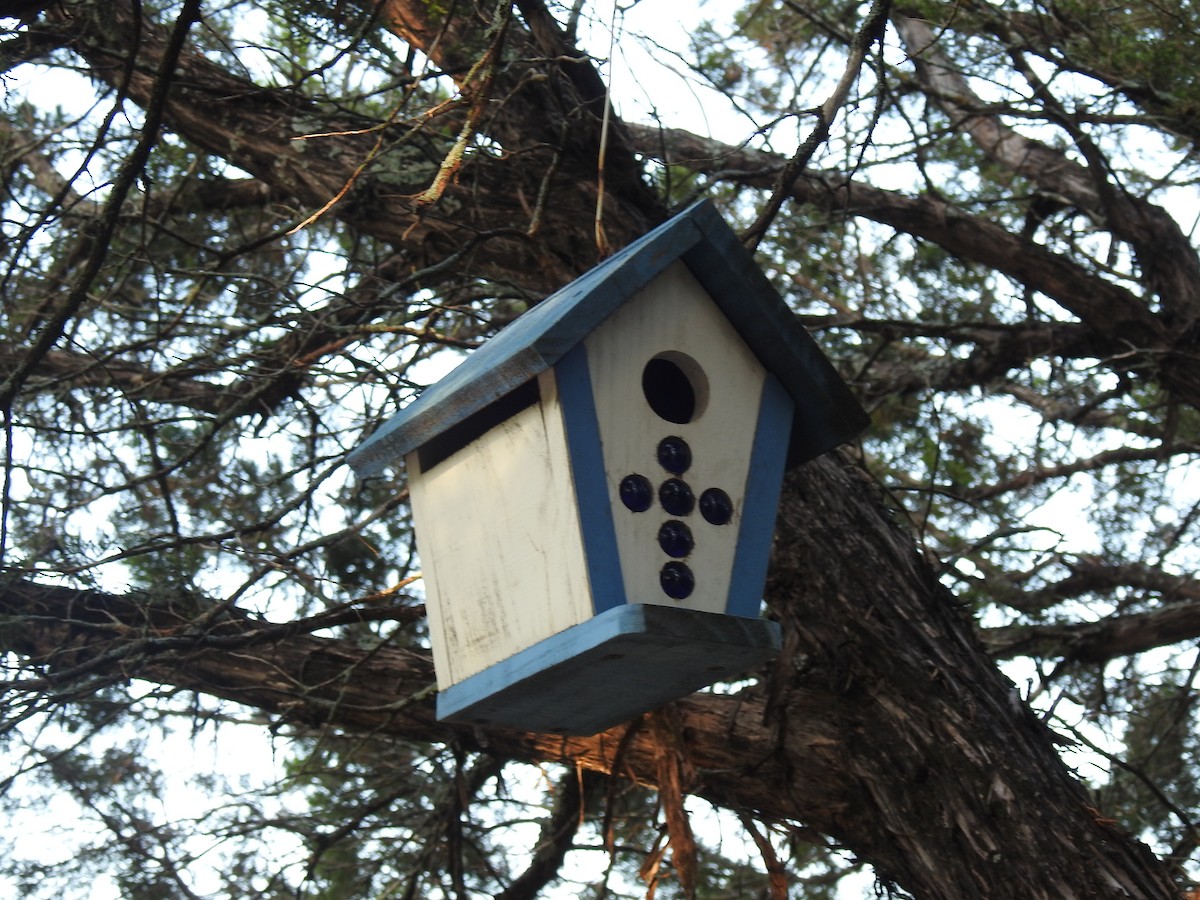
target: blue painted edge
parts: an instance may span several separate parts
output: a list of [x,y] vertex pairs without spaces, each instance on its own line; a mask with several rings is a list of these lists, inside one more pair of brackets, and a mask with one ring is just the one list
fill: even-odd
[[783,474],[786,464],[794,407],[793,399],[774,376],[768,373],[764,381],[758,419],[755,431],[743,504],[740,529],[732,570],[726,609],[727,614],[752,618],[759,616],[769,561]]
[[397,465],[406,453],[552,366],[630,297],[704,237],[692,221],[690,209],[643,236],[529,310],[470,355],[463,363],[384,423],[381,427],[346,457],[360,478],[378,474],[386,467]]
[[748,619],[649,604],[633,604],[617,607],[540,642],[439,693],[436,712],[440,720],[456,724],[590,736],[720,680],[732,678],[771,659],[779,651],[781,635],[778,623],[762,619]]
[[816,456],[857,435],[869,420],[849,389],[796,316],[785,303],[740,240],[709,201],[703,199],[630,245],[531,309],[469,356],[461,365],[386,422],[346,458],[361,478],[373,475],[398,464],[405,454],[552,366],[635,293],[677,258],[685,263],[763,365],[778,378],[796,403],[788,460],[789,466]]
[[704,232],[704,241],[683,253],[683,260],[763,366],[778,378],[795,403],[788,459],[788,467],[815,457],[856,436],[870,421],[851,391],[792,310],[787,306],[748,250],[712,205],[704,202],[689,209],[692,221]]
[[563,415],[594,612],[599,613],[627,602],[603,457],[601,440],[585,346],[580,342],[562,357],[554,368]]

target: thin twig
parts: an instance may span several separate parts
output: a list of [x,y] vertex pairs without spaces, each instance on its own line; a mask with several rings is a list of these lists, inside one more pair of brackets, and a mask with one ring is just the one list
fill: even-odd
[[790,192],[791,185],[805,168],[820,145],[828,139],[837,112],[845,102],[851,87],[858,77],[870,47],[883,37],[892,0],[874,0],[867,16],[852,42],[846,68],[837,86],[823,104],[816,111],[817,123],[804,142],[780,172],[766,205],[757,219],[743,235],[743,244],[753,252],[778,214]]

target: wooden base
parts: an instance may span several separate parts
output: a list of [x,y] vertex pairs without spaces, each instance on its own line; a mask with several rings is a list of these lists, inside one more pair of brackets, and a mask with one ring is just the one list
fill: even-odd
[[534,645],[438,693],[437,717],[445,722],[577,735],[592,735],[720,680],[730,679],[778,654],[781,632],[776,622],[646,604],[630,604],[612,608]]

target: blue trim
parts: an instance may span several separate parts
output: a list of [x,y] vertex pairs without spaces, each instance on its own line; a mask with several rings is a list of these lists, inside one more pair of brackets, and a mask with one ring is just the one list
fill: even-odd
[[681,255],[683,260],[763,366],[777,378],[794,401],[795,406],[787,464],[789,468],[819,455],[856,436],[870,421],[850,390],[795,314],[782,300],[767,277],[711,203],[701,201],[684,213],[704,234],[704,240]]
[[854,436],[867,425],[866,415],[792,310],[788,308],[732,230],[709,202],[701,200],[538,304],[474,352],[461,365],[386,422],[346,458],[362,478],[398,465],[406,453],[479,411],[558,362],[637,291],[679,258],[686,264],[767,370],[777,377],[796,403],[789,465],[817,455]]
[[746,619],[663,606],[633,604],[617,607],[542,641],[439,693],[437,700],[437,718],[451,723],[581,735],[595,734],[715,682],[733,678],[777,655],[781,642],[779,624],[763,619]]
[[765,379],[751,454],[739,535],[731,576],[726,612],[730,615],[755,618],[759,616],[774,532],[774,528],[792,424],[794,404],[791,397],[776,378],[768,372]]
[[467,357],[464,362],[386,422],[346,457],[361,478],[377,474],[390,466],[396,466],[406,453],[551,367],[635,293],[704,237],[686,212],[640,238],[532,308]]
[[565,354],[554,368],[563,416],[570,463],[575,490],[594,612],[598,613],[627,603],[612,508],[604,465],[602,446],[585,346],[581,343]]

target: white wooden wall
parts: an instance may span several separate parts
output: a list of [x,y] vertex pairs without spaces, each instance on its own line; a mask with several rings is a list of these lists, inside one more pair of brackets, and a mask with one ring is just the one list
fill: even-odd
[[422,474],[415,452],[406,458],[418,549],[438,547],[436,555],[421,553],[428,605],[430,631],[439,690],[450,686],[539,641],[592,616],[586,568],[559,404],[552,370],[539,375],[542,402],[525,409]]

